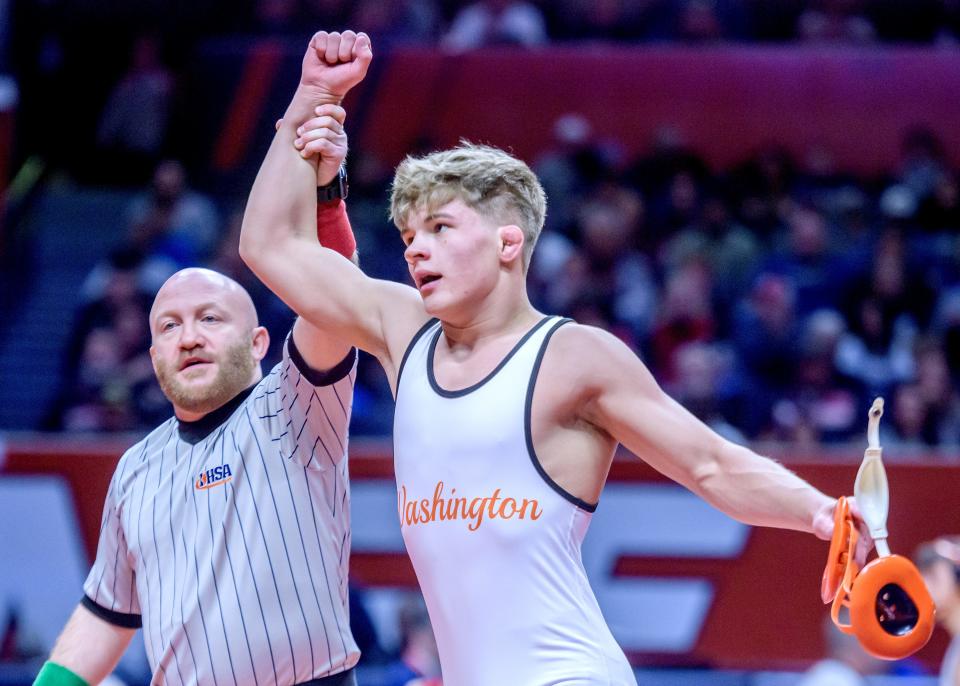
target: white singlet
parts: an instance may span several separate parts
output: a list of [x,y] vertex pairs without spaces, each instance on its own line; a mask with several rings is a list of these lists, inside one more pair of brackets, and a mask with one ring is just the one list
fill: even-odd
[[400,366],[394,430],[395,465],[402,533],[424,596],[438,644],[444,683],[453,686],[619,686],[636,684],[631,668],[604,621],[581,562],[581,545],[595,507],[568,494],[545,473],[533,450],[530,426],[532,396],[542,358],[551,334],[567,320],[546,317],[530,330],[486,379],[458,392],[441,389],[433,375],[434,355],[442,331],[438,321],[430,321],[413,339]]

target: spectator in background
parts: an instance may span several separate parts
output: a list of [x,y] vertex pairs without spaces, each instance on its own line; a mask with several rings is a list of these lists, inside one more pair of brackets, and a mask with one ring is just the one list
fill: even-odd
[[214,204],[205,196],[191,189],[187,184],[186,171],[181,163],[167,159],[157,166],[149,190],[134,200],[128,209],[128,216],[131,226],[135,227],[134,240],[139,243],[146,254],[166,257],[178,268],[202,263],[209,258],[220,237],[220,217]]
[[437,27],[440,20],[438,8],[431,0],[394,0],[388,3],[381,0],[360,0],[353,9],[352,17],[346,25],[362,26],[378,45],[385,46],[415,43],[430,44],[437,32]]
[[361,654],[359,665],[383,664],[386,660],[386,656],[380,642],[378,632],[367,606],[367,599],[365,590],[351,581],[348,585],[348,601],[350,628]]
[[[350,12],[356,2],[353,0],[302,0],[305,18],[305,26],[318,26],[341,27],[346,26],[350,18]],[[299,30],[302,34],[302,25]]]
[[918,126],[905,132],[901,145],[899,169],[894,183],[904,185],[912,194],[914,199],[919,203],[931,196],[939,180],[948,173],[949,168],[942,142],[934,132],[922,126]]
[[765,274],[758,278],[746,298],[740,302],[734,314],[733,339],[754,388],[765,397],[771,397],[785,393],[793,380],[798,359],[801,328],[796,311],[795,291],[792,283],[781,275]]
[[108,156],[113,163],[100,165],[115,170],[115,177],[110,179],[113,183],[138,183],[146,179],[150,169],[162,156],[170,115],[171,101],[175,85],[174,74],[162,63],[159,37],[145,34],[136,40],[128,69],[110,93],[101,117],[97,135],[97,144],[101,153]]
[[676,354],[681,346],[694,342],[710,342],[714,340],[717,329],[717,323],[711,301],[712,280],[709,270],[701,262],[691,262],[676,270],[667,277],[663,295],[650,339],[651,358],[655,372],[661,382],[668,385],[677,379]]
[[917,211],[917,224],[928,234],[955,234],[960,228],[960,186],[956,172],[946,170],[938,176],[929,194],[921,199]]
[[695,221],[667,240],[660,252],[661,266],[669,272],[690,260],[698,259],[708,263],[716,281],[716,296],[718,304],[727,309],[743,294],[755,277],[756,265],[761,255],[761,247],[754,234],[735,221],[730,213],[725,200],[717,193],[710,193],[704,198],[702,210]]
[[939,18],[937,34],[934,39],[942,45],[955,46],[960,42],[960,0],[942,0],[941,7],[942,14]]
[[903,383],[894,390],[891,416],[883,431],[883,444],[892,448],[892,453],[904,457],[912,457],[921,456],[929,452],[932,446],[932,438],[930,434],[930,419],[928,409],[924,402],[919,386],[914,383]]
[[838,372],[834,363],[835,349],[845,330],[845,325],[841,316],[833,310],[820,310],[811,315],[803,325],[791,382],[776,403],[772,415],[777,435],[783,440],[795,440],[799,436],[815,444],[832,443],[850,439],[860,427],[862,403],[855,383]]
[[154,379],[148,352],[149,345],[147,315],[151,298],[141,286],[139,273],[143,257],[134,251],[119,249],[89,277],[86,292],[88,299],[78,314],[70,337],[62,376],[64,381],[54,408],[46,423],[51,428],[79,431],[127,431],[149,428],[157,419],[169,415],[169,406]]
[[9,38],[12,12],[10,6],[12,0],[0,0],[0,76],[5,76],[10,71]]
[[913,557],[926,583],[936,607],[936,621],[951,635],[951,641],[941,664],[939,686],[956,686],[960,681],[960,536],[945,536],[920,546]]
[[871,21],[865,13],[863,0],[812,0],[806,10],[800,15],[797,26],[797,36],[801,41],[809,43],[838,43],[863,45],[876,41],[876,31]]
[[927,411],[928,423],[925,428],[926,434],[933,444],[956,449],[960,444],[960,398],[951,380],[950,372],[941,342],[934,338],[928,338],[921,341],[915,348],[916,370],[916,385],[922,401]]
[[915,372],[915,361],[913,357],[913,346],[916,335],[916,328],[909,320],[901,317],[892,322],[885,318],[881,304],[876,298],[870,297],[855,305],[856,311],[850,323],[850,329],[842,338],[836,351],[836,364],[840,371],[857,380],[866,391],[865,396],[886,395],[894,385],[910,380]]
[[842,274],[859,275],[866,271],[871,261],[877,236],[877,223],[874,218],[871,200],[863,190],[852,184],[846,184],[840,187],[824,192],[818,192],[818,205],[822,207],[826,218],[831,226],[837,251],[835,268]]
[[400,649],[398,658],[386,667],[382,686],[424,686],[428,683],[432,686],[441,686],[439,657],[436,641],[422,597],[418,595],[411,595],[400,608],[398,615],[400,634]]
[[747,439],[740,429],[727,419],[731,405],[739,405],[741,398],[733,396],[738,389],[730,383],[735,358],[730,349],[725,345],[693,342],[681,346],[675,353],[676,379],[666,390],[679,402],[712,429],[729,440],[744,443]]
[[836,628],[828,615],[822,623],[824,641],[826,645],[826,657],[813,665],[801,678],[796,686],[868,686],[867,675],[883,673],[882,663],[865,652],[855,636],[843,633]]
[[787,211],[786,222],[786,234],[783,238],[783,245],[775,249],[766,261],[764,271],[783,276],[795,291],[795,307],[799,316],[805,316],[818,309],[831,306],[835,301],[838,288],[842,282],[843,275],[833,254],[828,236],[827,224],[824,215],[812,205],[793,203]]
[[[144,352],[126,359],[122,356],[121,336],[115,329],[99,328],[91,331],[83,341],[83,349],[77,365],[77,373],[64,400],[66,405],[60,419],[60,428],[67,431],[115,432],[141,430],[149,427],[150,415],[159,417],[158,409],[167,410],[167,404],[154,392],[154,384],[150,383],[149,356]],[[134,317],[133,322],[140,324],[144,320]],[[142,408],[147,411],[142,414],[138,411]]]
[[670,174],[662,191],[653,196],[651,203],[651,224],[656,227],[657,233],[656,239],[659,245],[677,232],[697,224],[700,215],[702,196],[700,177],[691,169],[680,169]]
[[[637,159],[625,175],[626,181],[639,190],[648,201],[650,218],[649,229],[640,238],[645,248],[655,251],[673,229],[685,227],[687,219],[693,219],[690,209],[699,201],[701,181],[710,177],[709,171],[702,159],[688,148],[681,132],[669,126],[664,126],[655,131],[652,140],[650,153]],[[681,218],[678,222],[671,217],[678,213]],[[678,200],[687,207],[675,207]],[[679,175],[684,175],[679,184],[675,183]],[[693,183],[692,187],[685,182],[689,180]]]
[[542,181],[545,191],[551,199],[550,211],[546,219],[545,230],[569,236],[573,234],[573,227],[577,207],[583,203],[583,198],[593,190],[600,182],[609,178],[612,174],[609,163],[597,142],[594,128],[582,114],[571,112],[560,116],[554,121],[552,129],[553,139],[549,148],[540,155],[533,168]]
[[[958,282],[940,295],[936,306],[931,329],[932,333],[943,340],[943,348],[951,378],[954,384],[960,384],[960,282]],[[960,249],[960,240],[956,244]]]
[[913,346],[919,329],[928,322],[933,305],[933,295],[920,279],[908,273],[905,251],[899,232],[887,231],[877,242],[868,272],[852,282],[846,290],[843,300],[850,331],[841,342],[837,351],[837,365],[843,372],[860,381],[868,395],[882,395],[895,385],[912,379],[915,372]]
[[579,40],[589,39],[593,40],[636,41],[648,39],[662,39],[669,34],[671,16],[668,3],[658,0],[561,0],[555,3],[546,3],[553,14],[553,23],[557,28],[557,34],[566,39]]
[[881,234],[875,244],[867,274],[855,280],[849,285],[854,301],[862,301],[871,297],[876,299],[883,311],[885,319],[895,319],[899,316],[909,317],[915,327],[924,328],[928,325],[935,305],[935,294],[926,281],[924,273],[910,264],[907,245],[901,232],[889,229]]
[[254,8],[254,16],[257,30],[270,35],[293,33],[299,28],[298,15],[299,5],[298,0],[256,0]]
[[676,39],[684,43],[714,43],[723,40],[726,36],[726,31],[719,16],[716,0],[685,0],[681,5],[678,10]]
[[733,195],[739,200],[734,210],[739,219],[761,239],[768,239],[782,224],[782,217],[793,203],[792,193],[797,175],[793,161],[787,151],[780,147],[769,145],[764,147],[744,163],[735,168],[730,176]]
[[636,228],[643,220],[643,203],[638,194],[624,187],[607,185],[585,201],[577,212],[575,232],[579,240],[576,246],[556,234],[548,234],[540,247],[545,247],[543,259],[534,258],[531,283],[535,292],[533,297],[551,312],[571,312],[575,303],[580,308],[593,309],[598,321],[608,321],[608,328],[621,329],[621,337],[630,344],[646,338],[650,330],[656,305],[656,290],[651,268],[645,256],[634,248]]
[[548,39],[545,20],[536,5],[520,0],[480,0],[461,8],[454,18],[448,31],[441,40],[441,46],[450,52],[461,53],[489,45],[499,45],[504,44],[531,47],[545,44]]

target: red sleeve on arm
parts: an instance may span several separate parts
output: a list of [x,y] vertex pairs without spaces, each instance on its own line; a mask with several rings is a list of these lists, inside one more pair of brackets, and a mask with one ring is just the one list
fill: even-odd
[[356,250],[356,242],[343,200],[338,199],[330,202],[317,202],[317,236],[321,245],[339,253],[348,259],[352,258]]

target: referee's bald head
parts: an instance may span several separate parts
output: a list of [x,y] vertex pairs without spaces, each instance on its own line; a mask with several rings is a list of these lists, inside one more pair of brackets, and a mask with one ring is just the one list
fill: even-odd
[[219,292],[223,306],[228,308],[239,317],[243,317],[251,330],[258,325],[258,318],[254,304],[248,292],[237,282],[224,274],[205,268],[185,268],[170,276],[157,292],[150,313],[150,325],[153,332],[156,318],[164,304],[172,298],[176,298],[184,293],[205,289],[215,293]]

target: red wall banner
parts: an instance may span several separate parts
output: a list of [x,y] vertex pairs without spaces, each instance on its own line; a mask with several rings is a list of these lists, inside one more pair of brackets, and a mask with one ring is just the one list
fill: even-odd
[[361,145],[394,165],[409,151],[454,145],[461,138],[507,147],[529,161],[551,144],[553,122],[564,113],[584,114],[601,138],[620,141],[630,156],[647,150],[655,133],[666,125],[676,130],[690,147],[719,169],[737,163],[766,142],[781,143],[800,159],[814,146],[821,146],[834,155],[841,169],[872,175],[896,167],[901,137],[910,126],[925,125],[937,133],[955,162],[960,158],[960,65],[953,51],[934,48],[763,47],[583,46],[531,50],[492,48],[455,56],[428,49],[396,49],[385,58],[375,91],[366,103],[360,137]]
[[[827,610],[819,601],[819,584],[828,544],[805,534],[758,528],[750,530],[742,550],[734,557],[699,556],[666,557],[632,554],[628,549],[617,554],[609,572],[610,581],[651,578],[704,579],[713,587],[712,599],[692,649],[685,654],[628,651],[636,665],[704,665],[727,668],[799,668],[824,655],[821,626]],[[917,544],[945,533],[960,533],[960,469],[934,457],[919,462],[886,464],[891,487],[890,545],[894,552],[910,556]],[[94,554],[103,502],[115,464],[126,445],[121,442],[88,444],[53,441],[12,441],[0,475],[59,474],[71,485],[88,555]],[[415,577],[405,554],[355,548],[351,563],[351,578],[364,586],[415,586]],[[836,495],[851,491],[859,457],[853,450],[848,456],[814,455],[788,465],[824,492]],[[355,484],[375,484],[393,492],[393,474],[389,442],[352,443],[351,478]],[[673,488],[667,479],[626,453],[615,461],[609,480],[619,488],[624,486]],[[947,643],[941,631],[917,657],[932,667],[937,663]],[[623,527],[637,525],[627,520]]]

